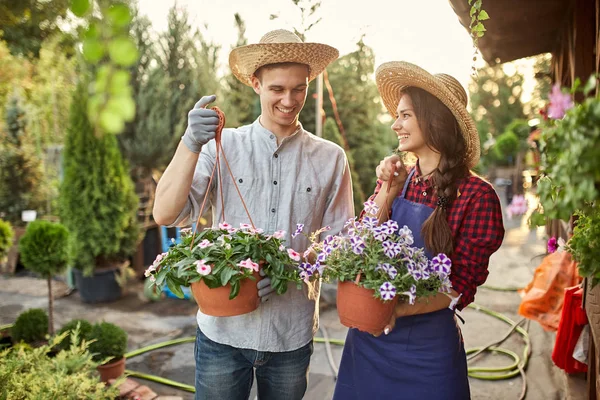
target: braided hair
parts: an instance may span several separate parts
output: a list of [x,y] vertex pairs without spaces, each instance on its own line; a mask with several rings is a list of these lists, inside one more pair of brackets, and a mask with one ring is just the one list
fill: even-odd
[[410,96],[419,126],[423,134],[426,144],[433,150],[440,153],[441,157],[438,166],[432,173],[431,177],[437,198],[435,210],[423,224],[421,233],[424,239],[426,248],[434,254],[440,253],[451,254],[453,250],[453,237],[447,218],[447,211],[456,198],[459,180],[468,176],[470,172],[465,162],[466,144],[457,121],[451,111],[439,100],[434,96],[422,89],[414,87],[403,88],[402,94]]

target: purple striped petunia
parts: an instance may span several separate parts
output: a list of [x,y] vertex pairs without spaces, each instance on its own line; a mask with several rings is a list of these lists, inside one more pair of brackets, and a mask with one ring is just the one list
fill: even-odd
[[438,275],[443,276],[450,274],[452,264],[451,259],[444,254],[440,253],[432,259],[430,264],[433,271],[437,272]]
[[390,282],[386,282],[381,285],[379,289],[381,297],[384,300],[391,300],[395,297],[396,293],[396,289]]

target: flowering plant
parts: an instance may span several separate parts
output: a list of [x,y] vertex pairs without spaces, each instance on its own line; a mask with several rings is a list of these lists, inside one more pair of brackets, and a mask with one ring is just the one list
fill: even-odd
[[271,279],[271,285],[278,295],[285,293],[289,282],[293,282],[300,286],[298,271],[295,264],[297,252],[285,248],[283,238],[286,231],[278,231],[270,235],[265,235],[262,229],[256,229],[247,224],[241,224],[238,229],[225,222],[214,228],[208,228],[196,234],[194,239],[190,229],[182,231],[181,242],[173,245],[168,252],[159,254],[153,264],[146,270],[145,275],[160,289],[165,283],[176,296],[184,298],[180,286],[188,286],[201,280],[211,289],[231,284],[230,300],[235,298],[240,291],[240,282],[245,279],[255,279],[253,273],[262,269]]
[[414,239],[411,230],[405,226],[399,229],[398,224],[391,219],[379,225],[377,216],[378,208],[373,201],[364,202],[365,214],[360,222],[354,218],[346,221],[347,235],[329,235],[321,242],[313,241],[311,248],[318,253],[316,260],[313,264],[306,262],[300,264],[300,278],[310,279],[319,274],[326,281],[356,281],[360,287],[374,290],[374,296],[384,301],[391,300],[397,295],[407,296],[411,305],[417,297],[432,295],[438,292],[449,292],[452,286],[449,279],[451,260],[444,254],[439,254],[431,260],[428,259],[423,249],[413,247]]

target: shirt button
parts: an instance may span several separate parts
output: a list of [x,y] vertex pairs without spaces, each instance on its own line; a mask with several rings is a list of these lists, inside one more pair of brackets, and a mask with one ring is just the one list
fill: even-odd
[[271,210],[272,213],[275,213],[276,211],[275,207],[274,209],[273,207]]
[[274,155],[275,158],[278,158],[278,154],[276,152]]
[[274,135],[270,135],[270,139],[274,139]]
[[306,190],[307,192],[311,192],[311,188],[309,186]]
[[273,184],[276,185],[277,185],[278,182],[277,181],[273,181]]
[[238,181],[239,183],[243,183],[243,179],[240,178]]

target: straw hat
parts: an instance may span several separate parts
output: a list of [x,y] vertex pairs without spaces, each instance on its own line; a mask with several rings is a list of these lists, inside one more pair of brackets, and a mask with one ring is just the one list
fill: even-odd
[[229,64],[234,75],[244,84],[252,87],[251,78],[256,70],[265,65],[288,62],[306,64],[310,69],[309,82],[315,78],[334,60],[339,56],[338,50],[328,45],[317,43],[305,43],[293,32],[281,29],[269,32],[262,37],[258,44],[250,44],[233,49],[229,56]]
[[400,97],[401,90],[407,87],[418,87],[428,92],[440,100],[453,114],[457,120],[466,143],[466,154],[465,159],[467,166],[471,169],[478,163],[480,156],[480,139],[474,122],[466,108],[468,101],[467,95],[461,84],[452,76],[445,74],[437,74],[433,75],[418,66],[407,62],[400,61],[398,62],[388,62],[379,66],[376,72],[376,82],[385,106],[390,113],[395,116]]

